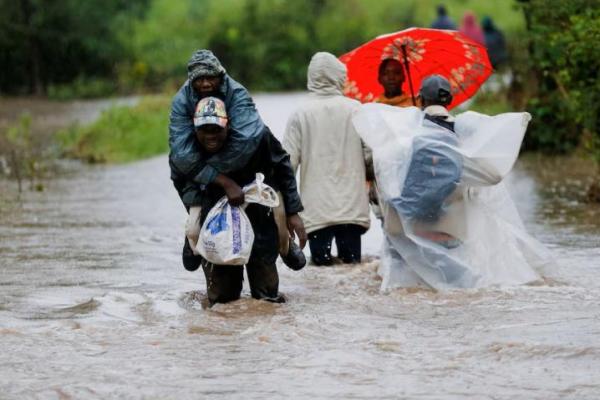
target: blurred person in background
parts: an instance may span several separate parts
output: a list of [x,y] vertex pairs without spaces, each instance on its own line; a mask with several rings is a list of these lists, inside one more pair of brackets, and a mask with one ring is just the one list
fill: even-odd
[[495,25],[491,17],[485,16],[482,21],[482,26],[484,35],[485,43],[491,63],[494,69],[507,61],[508,57],[504,35]]
[[464,13],[462,22],[459,31],[466,36],[471,39],[480,44],[485,45],[485,40],[483,32],[477,23],[477,19],[474,13],[470,11]]
[[334,261],[331,250],[334,237],[340,260],[345,263],[361,263],[361,236],[369,229],[370,221],[366,181],[365,156],[362,143],[350,120],[353,112],[360,106],[360,102],[343,96],[343,89],[346,79],[346,66],[331,53],[319,52],[312,57],[308,68],[307,81],[310,98],[295,111],[288,120],[282,145],[290,155],[294,172],[300,167],[300,191],[305,209],[302,215],[306,228],[313,264],[321,266],[332,265]]
[[447,8],[443,5],[437,5],[437,17],[431,25],[430,27],[434,29],[456,30],[456,25],[450,18],[447,14]]

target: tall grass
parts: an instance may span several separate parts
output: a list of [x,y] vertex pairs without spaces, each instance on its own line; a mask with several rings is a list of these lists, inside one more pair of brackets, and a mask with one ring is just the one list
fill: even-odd
[[58,133],[58,138],[65,150],[66,155],[92,162],[127,162],[145,158],[166,152],[168,148],[168,118],[170,107],[170,99],[166,96],[150,96],[142,99],[138,105],[131,107],[113,107],[103,112],[98,120],[90,125],[84,126],[74,126]]

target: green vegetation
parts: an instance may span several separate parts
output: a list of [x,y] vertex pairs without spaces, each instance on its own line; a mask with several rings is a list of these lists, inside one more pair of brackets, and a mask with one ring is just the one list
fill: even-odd
[[[114,80],[116,76],[115,65],[128,58],[124,43],[119,39],[130,34],[131,21],[142,17],[142,12],[148,4],[147,0],[128,1],[124,0],[113,0],[91,1],[69,0],[52,1],[42,0],[0,0],[0,49],[2,69],[0,76],[0,92],[5,93],[29,94],[43,95],[51,85],[63,85],[72,83],[76,79],[102,79]],[[108,95],[109,91],[97,94]]]
[[562,153],[571,151],[582,144],[582,139],[587,138],[589,149],[597,151],[598,131],[600,127],[600,81],[597,74],[600,69],[600,9],[596,0],[545,1],[540,0],[529,0],[522,6],[527,19],[527,30],[525,37],[528,41],[528,57],[521,62],[513,65],[519,86],[521,101],[526,101],[526,106],[534,115],[531,132],[526,143],[529,148]]
[[[307,62],[315,51],[324,50],[340,55],[377,35],[416,26],[428,26],[434,18],[438,0],[302,0],[102,0],[90,1],[0,0],[0,52],[3,56],[3,73],[0,77],[0,93],[28,93],[45,94],[58,99],[99,96],[176,86],[185,78],[185,64],[194,50],[204,47],[213,49],[230,73],[253,90],[280,90],[304,88]],[[513,0],[496,0],[492,2],[476,0],[445,0],[450,16],[458,23],[466,10],[473,10],[479,15],[492,15],[499,26],[512,36],[524,29],[523,15],[514,6]]]
[[164,153],[168,150],[168,137],[167,130],[170,99],[164,96],[145,97],[139,104],[133,107],[114,107],[104,111],[95,123],[82,127],[76,126],[58,133],[58,137],[66,151],[67,155],[93,162],[124,162],[136,160]]
[[566,1],[522,0],[526,22],[527,56],[512,64],[516,79],[513,88],[518,95],[515,99],[533,113],[531,128],[525,140],[526,148],[553,153],[569,153],[575,151],[593,159],[597,166],[595,180],[588,189],[588,200],[600,203],[600,81],[597,74],[600,69],[600,11],[597,0],[572,0]]
[[[185,74],[185,65],[193,50],[204,47],[212,49],[230,73],[252,90],[284,90],[305,88],[306,65],[314,52],[324,50],[340,55],[381,34],[416,26],[428,26],[433,21],[438,0],[376,0],[227,0],[183,1],[155,0],[150,3],[146,16],[134,25],[131,36],[126,38],[130,59],[121,65],[121,72],[128,77],[123,81],[134,81],[159,87],[170,81],[180,83]],[[489,2],[474,0],[449,0],[444,2],[448,7],[450,15],[458,24],[465,11],[472,10],[481,15],[492,15],[498,25],[512,37],[523,31],[525,26],[523,15],[515,6],[513,0],[500,0]]]
[[27,180],[30,184],[32,190],[43,190],[43,184],[40,182],[49,166],[49,160],[53,159],[54,155],[52,146],[49,145],[50,139],[47,137],[39,137],[33,134],[31,127],[32,119],[31,115],[27,113],[23,113],[15,124],[0,132],[0,172],[17,180],[19,194],[23,189],[23,182]]

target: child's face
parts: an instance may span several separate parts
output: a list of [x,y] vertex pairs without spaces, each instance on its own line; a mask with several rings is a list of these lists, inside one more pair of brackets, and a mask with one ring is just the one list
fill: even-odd
[[379,75],[378,78],[379,83],[382,85],[387,93],[395,93],[400,92],[405,79],[403,69],[401,64],[397,61],[388,61],[384,68]]
[[203,125],[196,130],[196,137],[199,143],[203,149],[209,153],[215,153],[219,151],[223,146],[227,138],[227,129],[222,127],[218,125]]

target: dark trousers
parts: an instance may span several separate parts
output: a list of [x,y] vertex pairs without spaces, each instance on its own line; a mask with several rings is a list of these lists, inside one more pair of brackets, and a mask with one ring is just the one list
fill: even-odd
[[333,239],[335,238],[339,258],[345,263],[360,263],[361,259],[361,235],[366,232],[366,228],[355,224],[340,224],[326,227],[310,233],[308,237],[311,254],[312,263],[316,265],[333,265],[333,258],[331,254],[331,248]]
[[[211,306],[216,303],[225,303],[239,299],[240,297],[243,285],[243,266],[221,265],[216,265],[203,261],[202,265],[206,280],[208,301]],[[246,267],[252,298],[281,303],[285,301],[283,297],[278,293],[279,279],[275,263],[266,263],[259,259],[255,259],[251,258]]]

